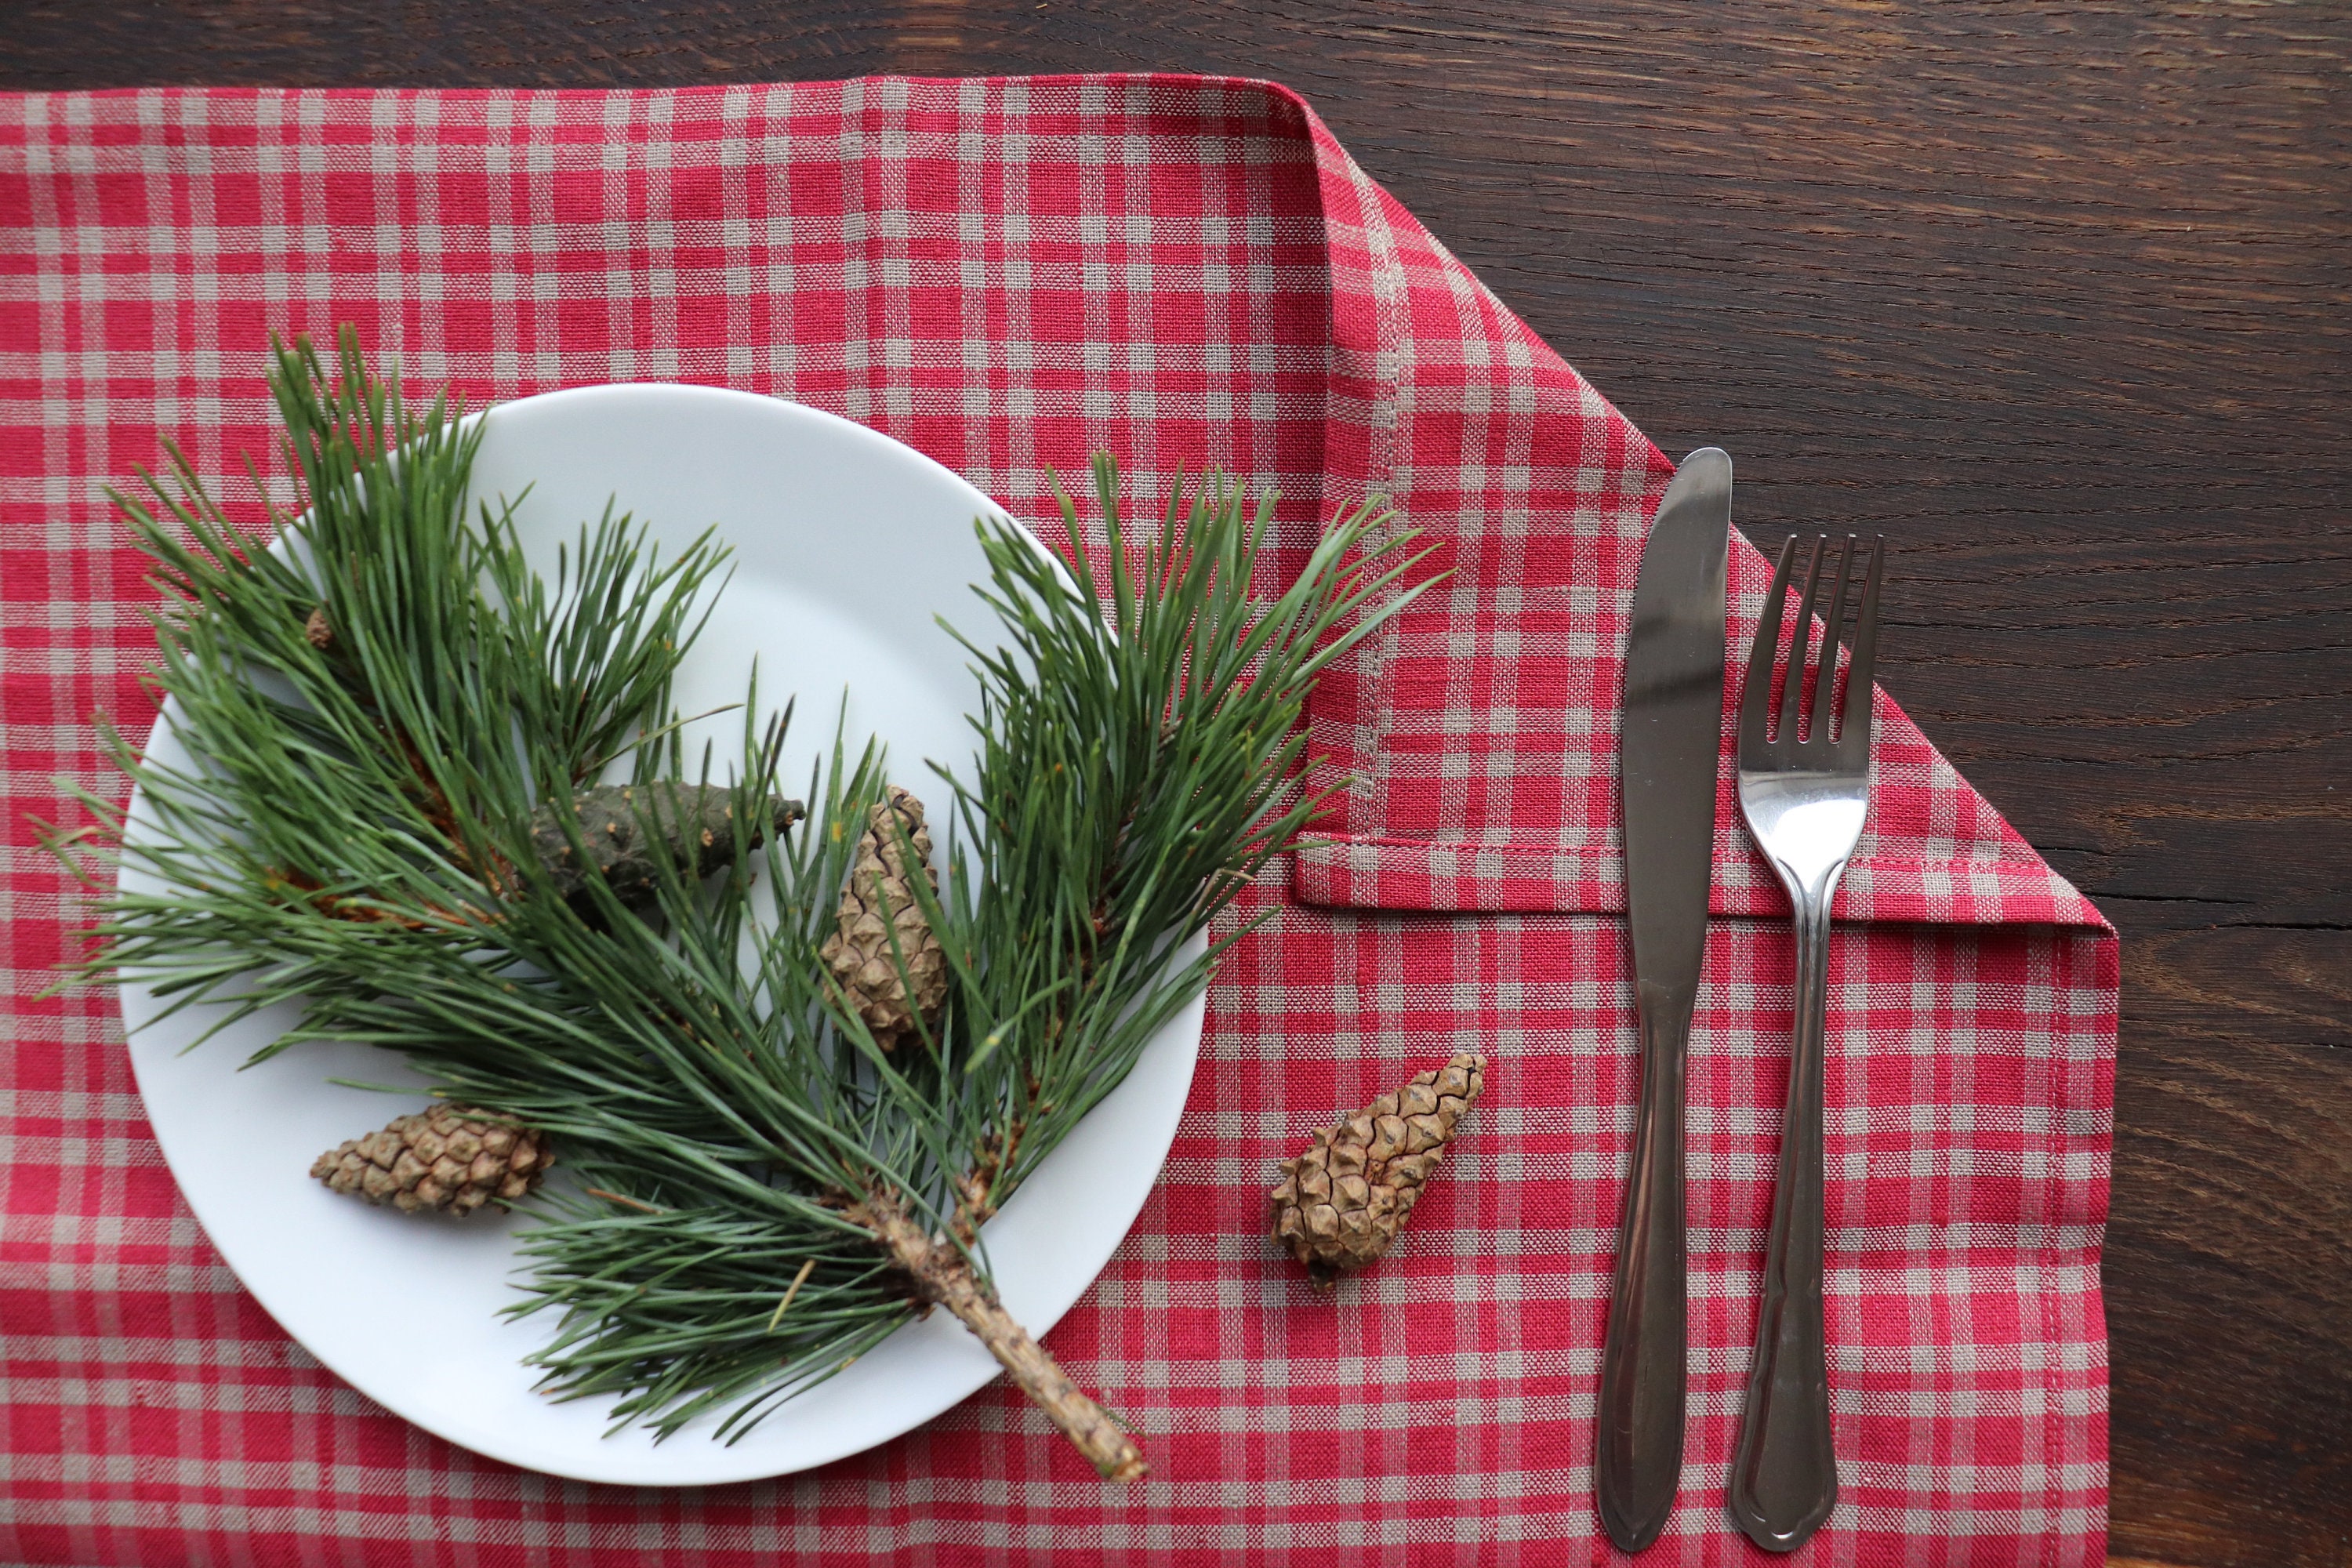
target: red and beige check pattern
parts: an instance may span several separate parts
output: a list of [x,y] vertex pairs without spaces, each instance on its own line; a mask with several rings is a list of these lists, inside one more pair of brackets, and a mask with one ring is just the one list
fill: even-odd
[[[0,98],[0,481],[9,1037],[0,1162],[0,1554],[16,1563],[110,1564],[1601,1563],[1588,1466],[1612,1247],[1637,1078],[1613,799],[1617,663],[1640,542],[1671,465],[1357,167],[1296,97],[1261,83],[1166,78],[856,82],[656,93],[142,92]],[[1318,757],[1356,779],[1215,986],[1200,1078],[1164,1178],[1127,1244],[1050,1345],[1144,1436],[1155,1471],[1133,1489],[1104,1488],[1020,1400],[994,1388],[906,1439],[808,1476],[706,1491],[627,1491],[515,1472],[407,1427],[320,1369],[244,1295],[194,1224],[148,1132],[108,997],[42,994],[75,912],[24,820],[62,812],[55,774],[109,790],[89,714],[145,723],[148,592],[100,492],[175,439],[236,494],[240,451],[267,449],[266,337],[349,321],[420,384],[455,384],[478,404],[592,381],[696,380],[796,398],[888,431],[1034,520],[1095,447],[1117,451],[1141,496],[1213,463],[1278,489],[1288,559],[1340,505],[1387,494],[1454,574],[1325,686],[1311,720]],[[2116,970],[2115,938],[1882,696],[1874,820],[1841,902],[1831,1018],[1828,1312],[1843,1498],[1800,1563],[2092,1564],[2101,1558],[2105,1497],[2105,1339],[2095,1273],[2106,1195]],[[1738,828],[1727,773],[1689,1100],[1693,1290],[1689,1459],[1682,1508],[1648,1564],[1757,1559],[1722,1521],[1777,1141],[1792,962],[1780,897]],[[1465,1047],[1493,1058],[1487,1095],[1396,1256],[1322,1301],[1263,1238],[1271,1164],[1332,1114]],[[1752,626],[1767,573],[1738,547],[1734,618]]]

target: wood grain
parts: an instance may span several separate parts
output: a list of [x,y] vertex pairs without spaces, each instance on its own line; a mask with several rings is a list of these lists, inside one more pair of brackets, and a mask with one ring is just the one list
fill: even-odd
[[2114,1358],[2115,1552],[2153,1564],[2352,1564],[2352,5],[2236,3],[1552,4],[1106,5],[671,0],[15,4],[0,28],[0,87],[36,89],[144,83],[629,85],[860,75],[1166,68],[1273,76],[1304,91],[1364,164],[1670,451],[1720,442],[1739,460],[1741,523],[1768,544],[1799,525],[1883,528],[1899,551],[1883,677],[1940,744],[2127,933],[2116,1194],[2107,1275]]

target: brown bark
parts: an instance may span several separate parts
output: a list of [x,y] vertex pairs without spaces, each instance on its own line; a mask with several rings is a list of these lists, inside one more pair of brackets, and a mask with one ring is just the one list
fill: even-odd
[[1010,1376],[1108,1480],[1129,1481],[1140,1479],[1148,1468],[1139,1447],[1114,1417],[1082,1392],[1036,1341],[1004,1310],[992,1289],[974,1273],[967,1258],[953,1245],[934,1239],[902,1210],[895,1194],[875,1193],[850,1213],[868,1227],[912,1282],[919,1299],[944,1307],[980,1339]]

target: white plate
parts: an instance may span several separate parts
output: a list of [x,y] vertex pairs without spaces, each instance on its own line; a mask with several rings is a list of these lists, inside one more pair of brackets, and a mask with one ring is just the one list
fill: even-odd
[[[373,1049],[303,1047],[243,1072],[238,1066],[289,1021],[260,1016],[183,1055],[205,1021],[191,1011],[142,1028],[160,1010],[148,991],[126,984],[121,997],[134,1070],[163,1152],[198,1218],[239,1279],[292,1337],[359,1390],[419,1426],[488,1457],[562,1477],[627,1485],[705,1485],[781,1475],[862,1451],[940,1414],[986,1384],[999,1369],[977,1341],[944,1312],[906,1327],[841,1375],[787,1404],[732,1447],[710,1439],[711,1420],[657,1445],[641,1426],[607,1438],[609,1401],[557,1404],[536,1393],[520,1359],[551,1333],[552,1320],[510,1321],[519,1217],[426,1221],[334,1195],[306,1174],[317,1153],[426,1102],[331,1086],[328,1077],[403,1082],[400,1061]],[[1001,509],[942,467],[877,432],[796,405],[720,389],[625,384],[547,394],[492,409],[474,473],[478,496],[530,494],[517,516],[528,545],[551,571],[555,549],[612,499],[680,545],[711,524],[734,549],[735,575],[677,686],[681,712],[740,700],[756,654],[765,705],[800,697],[786,777],[798,787],[847,689],[849,735],[878,734],[890,749],[893,776],[933,800],[944,793],[920,763],[939,758],[969,777],[975,684],[963,654],[930,620],[938,611],[985,644],[994,618],[969,589],[985,574],[972,519]],[[1007,1308],[1034,1333],[1045,1333],[1090,1284],[1131,1226],[1164,1160],[1191,1081],[1203,1018],[1199,1000],[1152,1039],[1136,1068],[984,1228],[985,1246]],[[721,757],[740,752],[740,712],[706,722]],[[182,761],[166,711],[152,743],[158,760]],[[134,799],[131,833],[153,830]]]

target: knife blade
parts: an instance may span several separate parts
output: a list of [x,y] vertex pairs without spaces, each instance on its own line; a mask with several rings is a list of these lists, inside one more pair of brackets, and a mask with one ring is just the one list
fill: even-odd
[[1683,1454],[1686,1314],[1684,1145],[1685,1062],[1706,931],[1725,673],[1726,572],[1733,468],[1725,451],[1706,447],[1684,459],[1662,500],[1641,559],[1624,667],[1620,769],[1628,911],[1641,1040],[1642,1084],[1604,1352],[1594,1463],[1596,1509],[1612,1541],[1626,1552],[1643,1550],[1661,1535],[1676,1502]]

